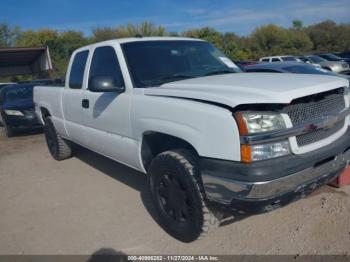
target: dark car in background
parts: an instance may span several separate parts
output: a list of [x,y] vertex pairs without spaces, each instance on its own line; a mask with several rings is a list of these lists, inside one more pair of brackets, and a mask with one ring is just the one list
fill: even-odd
[[244,70],[244,67],[249,65],[253,65],[258,63],[260,62],[254,61],[250,61],[252,60],[247,61],[239,60],[234,60],[233,62],[242,70]]
[[15,83],[0,83],[0,90],[4,87],[9,85],[13,85]]
[[43,127],[38,120],[34,110],[33,93],[33,87],[38,84],[33,83],[27,84],[17,84],[3,87],[0,91],[0,121],[4,127],[6,135],[10,137],[14,135],[16,131],[26,129],[26,130],[33,129],[38,129]]
[[297,62],[277,62],[273,63],[262,63],[254,65],[246,66],[244,71],[249,73],[250,72],[263,72],[282,73],[286,73],[309,74],[313,74],[326,75],[335,76],[347,79],[350,81],[350,76],[348,75],[334,73],[330,71],[320,68],[318,68],[312,65],[308,64],[304,64]]
[[347,52],[343,52],[335,53],[337,56],[343,59],[348,59],[349,62],[350,60],[350,51],[345,51]]
[[347,65],[347,67],[349,67],[350,61],[350,59],[341,57],[332,53],[326,53],[322,54],[316,54],[319,56],[329,61],[345,62]]
[[28,84],[30,83],[38,85],[56,85],[54,86],[60,85],[64,86],[64,80],[59,78],[55,78],[57,79],[41,79],[29,80],[17,82],[20,84]]

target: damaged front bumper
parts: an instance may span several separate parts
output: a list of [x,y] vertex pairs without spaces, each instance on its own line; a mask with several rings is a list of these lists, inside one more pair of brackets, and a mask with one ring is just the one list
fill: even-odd
[[350,131],[348,130],[342,137],[330,145],[306,154],[300,155],[294,155],[248,164],[236,162],[204,158],[201,158],[202,178],[207,200],[211,203],[227,209],[240,210],[254,212],[260,212],[269,211],[277,207],[285,205],[310,193],[320,186],[326,184],[338,176],[345,168],[349,164],[350,156]]

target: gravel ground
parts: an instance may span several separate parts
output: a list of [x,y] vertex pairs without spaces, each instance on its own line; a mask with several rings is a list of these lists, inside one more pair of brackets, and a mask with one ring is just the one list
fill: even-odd
[[126,254],[350,254],[350,187],[337,189],[325,186],[307,198],[267,214],[252,216],[221,227],[207,237],[190,244],[184,244],[167,235],[152,218],[153,211],[145,188],[146,176],[85,149],[79,149],[74,158],[60,162],[54,161],[49,154],[42,134],[24,135],[8,139],[1,133],[0,138],[0,254],[84,254],[88,255],[105,250]]

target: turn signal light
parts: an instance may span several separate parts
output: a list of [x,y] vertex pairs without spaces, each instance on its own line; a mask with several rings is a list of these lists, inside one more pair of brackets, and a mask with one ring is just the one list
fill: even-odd
[[247,163],[253,162],[252,161],[252,150],[250,145],[241,145],[241,161]]

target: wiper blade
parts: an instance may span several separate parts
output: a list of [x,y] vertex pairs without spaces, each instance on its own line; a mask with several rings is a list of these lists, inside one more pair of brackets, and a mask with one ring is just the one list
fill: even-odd
[[197,77],[196,76],[188,75],[175,74],[173,75],[165,76],[156,80],[153,80],[153,84],[160,85],[162,85],[171,82],[183,80],[193,78]]
[[186,79],[193,78],[196,76],[189,75],[173,74],[175,75],[165,76],[159,79],[161,81],[166,81],[171,80],[173,81]]
[[206,73],[205,76],[215,75],[226,74],[235,73],[235,71],[227,70],[216,70],[218,71],[214,71]]

